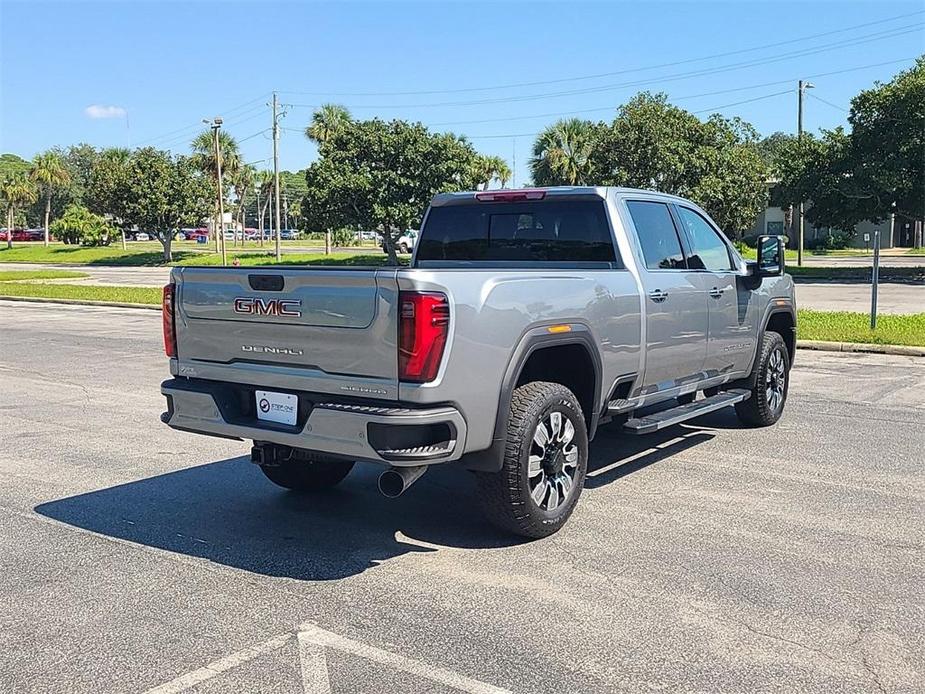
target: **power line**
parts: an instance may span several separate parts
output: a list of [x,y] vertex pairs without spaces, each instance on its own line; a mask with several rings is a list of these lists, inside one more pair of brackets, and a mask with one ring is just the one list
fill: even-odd
[[850,110],[831,102],[824,99],[811,92],[806,92],[810,97],[831,107],[840,111],[847,113]]
[[547,80],[477,87],[451,89],[395,92],[334,92],[324,93],[301,91],[288,91],[279,93],[300,95],[361,97],[370,96],[412,96],[465,93],[538,86],[595,79],[683,65],[789,45],[864,28],[888,23],[923,14],[925,10],[918,11],[883,19],[778,42],[683,60],[653,65],[595,74]]
[[[698,114],[710,112],[715,112],[722,109],[759,101],[786,94],[792,93],[794,89],[789,89],[748,99],[689,112],[693,114]],[[506,138],[533,137],[539,135],[539,132],[531,132],[529,133],[513,133],[494,135],[485,135],[465,136],[469,139],[485,139]]]
[[[526,115],[484,119],[449,121],[428,123],[428,127],[459,126],[506,122],[544,118],[554,118],[598,112],[611,111],[617,110],[617,105],[611,104],[607,106],[572,110],[564,112],[560,111]],[[774,86],[796,82],[798,78],[794,77],[789,79],[778,80],[714,91],[668,98],[672,101],[677,101]],[[905,58],[874,63],[807,75],[806,77],[815,79],[889,65],[908,62],[916,59],[913,57]],[[289,131],[302,133],[301,129],[283,128]]]
[[[200,128],[202,124],[200,120],[194,124],[188,125],[141,141],[137,144],[146,144],[167,138],[172,140],[171,135],[192,129]],[[267,93],[265,93],[258,97],[223,111],[223,114],[231,114],[264,99]]]
[[[532,101],[544,99],[610,91],[714,75],[756,66],[785,61],[816,54],[839,48],[854,47],[863,44],[895,37],[917,31],[925,24],[920,23],[912,27],[905,27],[900,31],[882,32],[859,39],[800,50],[772,58],[766,58],[676,74],[594,87],[537,94],[462,101],[352,106],[354,108],[388,109],[393,108],[425,108],[455,106],[453,107]],[[317,108],[315,104],[288,104],[292,107]]]

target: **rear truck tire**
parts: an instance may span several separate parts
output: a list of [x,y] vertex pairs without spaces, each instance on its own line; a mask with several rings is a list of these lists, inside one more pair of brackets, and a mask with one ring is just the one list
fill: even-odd
[[755,385],[751,392],[750,398],[735,405],[735,409],[740,421],[749,426],[760,427],[773,425],[781,417],[788,394],[790,365],[788,352],[782,336],[777,332],[764,332],[755,366]]
[[557,532],[567,521],[579,499],[584,484],[588,458],[588,439],[584,416],[576,397],[567,387],[556,383],[537,381],[519,386],[512,395],[501,471],[494,473],[476,472],[480,501],[488,519],[503,530],[528,538],[542,538]]
[[334,487],[346,477],[354,466],[354,461],[345,461],[310,452],[293,450],[291,457],[285,460],[279,460],[277,464],[260,466],[261,470],[268,479],[278,486],[298,492],[316,492]]

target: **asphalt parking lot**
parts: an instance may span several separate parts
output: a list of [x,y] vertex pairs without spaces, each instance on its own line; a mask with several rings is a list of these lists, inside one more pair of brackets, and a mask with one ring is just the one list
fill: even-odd
[[500,692],[776,691],[909,692],[925,690],[925,512],[925,358],[799,352],[787,411],[776,428],[746,431],[729,412],[719,412],[649,438],[633,439],[605,430],[592,447],[591,471],[580,504],[568,527],[551,539],[526,543],[499,535],[479,517],[469,476],[453,470],[431,471],[401,499],[387,500],[375,491],[375,467],[359,465],[339,488],[321,497],[302,497],[274,488],[244,457],[247,444],[175,433],[157,420],[164,406],[157,385],[167,374],[157,313],[107,308],[0,303],[0,692]]

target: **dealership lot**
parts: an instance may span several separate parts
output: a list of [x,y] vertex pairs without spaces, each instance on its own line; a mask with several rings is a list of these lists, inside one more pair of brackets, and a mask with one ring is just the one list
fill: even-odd
[[777,428],[745,431],[730,413],[717,413],[651,438],[631,439],[605,429],[592,448],[591,471],[577,513],[561,534],[528,544],[496,534],[480,517],[469,476],[449,469],[430,472],[400,500],[384,500],[375,489],[375,467],[359,466],[336,491],[320,497],[298,497],[275,488],[245,459],[246,444],[181,434],[161,425],[159,383],[167,375],[157,313],[108,308],[0,303],[0,597],[0,690],[20,692],[200,691],[347,692],[409,691],[634,692],[655,690],[884,692],[921,690],[925,684],[925,563],[922,541],[925,524],[925,358],[798,352],[788,410]]

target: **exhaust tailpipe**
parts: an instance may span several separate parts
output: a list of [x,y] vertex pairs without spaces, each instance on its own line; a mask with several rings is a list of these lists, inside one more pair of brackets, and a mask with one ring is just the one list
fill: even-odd
[[391,498],[396,498],[409,488],[413,483],[423,475],[428,466],[411,466],[409,467],[391,467],[381,473],[378,479],[378,487],[380,492],[385,496]]

